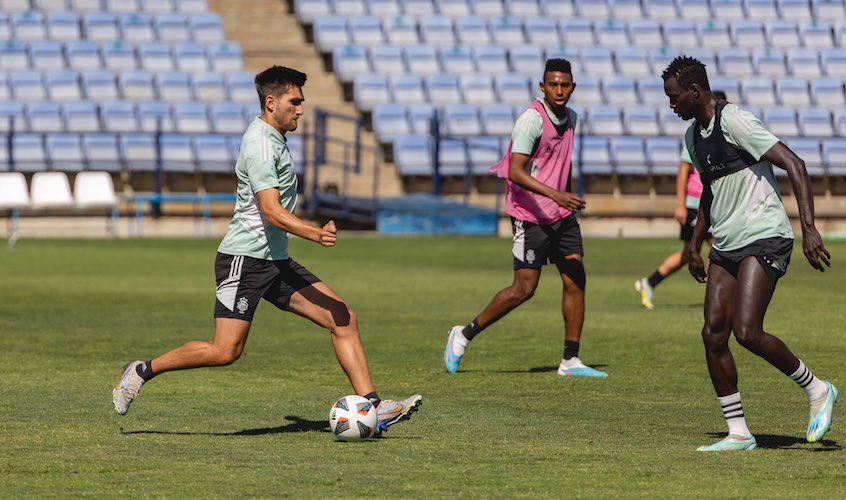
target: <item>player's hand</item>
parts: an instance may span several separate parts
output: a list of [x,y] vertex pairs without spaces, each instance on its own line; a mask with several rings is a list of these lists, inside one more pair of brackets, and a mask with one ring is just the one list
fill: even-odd
[[826,267],[830,269],[831,265],[830,263],[831,257],[829,252],[825,247],[819,233],[815,227],[803,231],[803,251],[811,266],[823,273]]
[[699,253],[694,251],[690,251],[689,256],[689,261],[688,265],[691,276],[699,283],[707,283],[707,273],[705,267],[704,261]]
[[337,237],[337,230],[334,222],[331,220],[321,228],[320,237],[318,241],[319,244],[325,247],[331,247],[335,246]]
[[571,211],[581,210],[585,208],[585,201],[572,193],[564,192],[557,192],[553,199],[561,207]]
[[674,213],[674,217],[680,225],[684,225],[687,220],[687,208],[683,206],[677,206]]

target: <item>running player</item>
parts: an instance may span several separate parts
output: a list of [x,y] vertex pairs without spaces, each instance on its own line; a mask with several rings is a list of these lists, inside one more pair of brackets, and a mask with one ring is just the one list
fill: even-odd
[[550,261],[557,266],[564,286],[562,305],[565,327],[565,344],[563,357],[558,370],[559,375],[604,378],[607,374],[584,365],[578,356],[585,309],[584,295],[586,278],[583,262],[583,247],[579,225],[574,212],[585,207],[584,200],[570,192],[571,159],[577,115],[566,106],[575,87],[569,61],[562,59],[549,59],[546,64],[540,89],[544,97],[535,101],[517,120],[513,129],[511,143],[505,156],[491,171],[507,179],[506,211],[512,217],[514,282],[510,286],[497,293],[490,304],[465,327],[453,326],[443,355],[447,372],[455,373],[468,345],[474,337],[532,296],[539,281],[542,267]]
[[119,414],[124,415],[143,385],[155,376],[169,371],[230,365],[241,356],[256,308],[262,298],[279,308],[308,319],[330,331],[336,356],[357,394],[366,397],[377,407],[378,419],[377,433],[408,417],[423,400],[418,394],[401,401],[380,400],[370,376],[364,349],[360,340],[356,316],[352,309],[325,284],[288,255],[288,232],[327,248],[336,245],[336,229],[332,220],[322,227],[312,226],[292,213],[297,203],[297,178],[285,134],[296,129],[298,120],[303,113],[305,74],[286,67],[274,66],[257,75],[255,81],[262,112],[248,127],[243,137],[235,170],[238,182],[235,211],[227,233],[218,249],[215,265],[217,287],[214,311],[215,333],[211,342],[195,341],[147,361],[133,361],[124,366],[121,377],[113,392],[113,403]]
[[[757,444],[746,424],[737,384],[738,374],[727,342],[732,331],[740,345],[764,359],[802,387],[809,398],[810,418],[805,437],[810,442],[820,441],[830,428],[832,412],[838,393],[834,385],[817,378],[804,363],[793,354],[781,340],[763,329],[763,319],[779,278],[785,274],[793,247],[793,232],[779,195],[772,165],[786,170],[798,202],[803,236],[803,251],[811,266],[821,271],[830,266],[830,257],[814,224],[814,206],[810,182],[803,161],[768,131],[754,115],[733,104],[716,100],[710,89],[705,65],[693,58],[681,56],[671,62],[662,75],[670,106],[683,120],[696,119],[686,132],[685,143],[693,164],[700,173],[704,188],[689,255],[689,271],[698,282],[707,283],[704,310],[705,322],[702,332],[709,372],[728,427],[728,437],[718,442],[698,449],[704,451],[753,450]],[[707,272],[702,258],[696,250],[702,243],[710,225],[715,239]]]

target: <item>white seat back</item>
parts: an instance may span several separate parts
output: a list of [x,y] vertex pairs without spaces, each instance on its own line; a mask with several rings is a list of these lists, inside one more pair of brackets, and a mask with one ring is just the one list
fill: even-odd
[[68,207],[72,205],[72,200],[69,182],[65,173],[61,172],[37,172],[32,176],[31,193],[31,199],[33,207],[41,208]]
[[23,208],[29,206],[30,200],[25,177],[21,172],[2,172],[0,175],[0,209],[8,209]]
[[76,205],[81,208],[107,208],[114,207],[117,201],[114,189],[114,185],[110,174],[106,172],[86,171],[77,174],[74,187],[74,196]]

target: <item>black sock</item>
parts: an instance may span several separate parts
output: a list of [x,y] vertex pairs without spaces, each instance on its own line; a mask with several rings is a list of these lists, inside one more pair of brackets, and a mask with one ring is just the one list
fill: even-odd
[[378,395],[377,392],[374,391],[369,393],[364,396],[366,399],[370,400],[374,407],[378,408],[378,407],[381,402],[381,400]]
[[471,340],[484,329],[479,326],[478,319],[475,319],[469,323],[462,331],[462,333],[469,342]]
[[574,357],[578,357],[580,344],[578,341],[573,341],[565,340],[565,345],[564,349],[563,358],[566,360],[570,359]]
[[146,382],[152,379],[156,374],[152,370],[151,365],[153,360],[150,360],[136,366],[136,371],[139,376]]
[[666,278],[666,277],[662,275],[656,269],[656,271],[652,273],[648,279],[648,283],[650,287],[654,288],[655,287],[662,281]]

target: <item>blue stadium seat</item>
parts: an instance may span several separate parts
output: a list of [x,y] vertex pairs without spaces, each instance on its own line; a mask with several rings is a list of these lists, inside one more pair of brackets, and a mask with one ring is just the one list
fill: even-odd
[[135,70],[138,66],[134,46],[120,41],[108,43],[102,47],[103,57],[105,63],[105,67],[113,71]]
[[454,104],[445,106],[443,118],[447,134],[461,136],[473,136],[480,135],[482,130],[478,114],[478,107],[466,104]]
[[723,21],[706,20],[708,21],[701,21],[697,23],[697,30],[702,46],[712,49],[724,49],[732,46],[732,41],[730,36],[728,24]]
[[610,0],[609,4],[614,17],[625,20],[634,20],[642,18],[644,14],[642,8],[640,0]]
[[493,87],[493,78],[487,75],[472,74],[470,75],[462,75],[459,79],[459,85],[463,96],[463,100],[468,103],[483,105],[492,104],[496,102],[496,98]]
[[558,26],[554,19],[542,17],[540,18],[531,18],[526,20],[525,24],[525,28],[528,44],[535,46],[548,48],[559,46],[562,42],[558,30]]
[[844,90],[842,81],[835,78],[822,78],[811,81],[811,92],[813,99],[815,105],[823,107],[837,107],[846,106],[846,100],[844,100]]
[[741,80],[741,90],[743,97],[743,101],[747,104],[753,106],[771,106],[775,105],[777,100],[774,91],[773,81],[765,77],[754,77],[750,78],[745,78]]
[[101,41],[105,42],[116,41],[122,38],[118,26],[118,19],[116,15],[110,12],[102,12],[96,11],[94,12],[87,12],[83,15],[82,24],[85,34],[85,38],[92,41]]
[[833,167],[837,167],[842,175],[844,165],[846,165],[846,139],[842,138],[835,138],[831,139],[824,139],[822,142],[822,160],[829,168]]
[[658,22],[652,19],[646,19],[642,20],[633,20],[628,23],[628,27],[629,37],[633,46],[651,49],[656,49],[664,46],[664,40],[662,35],[661,26]]
[[13,38],[12,32],[8,23],[9,21],[7,12],[0,10],[0,40],[8,40]]
[[394,162],[399,171],[400,175],[420,175],[427,176],[432,174],[432,147],[428,137],[420,135],[411,135],[396,137],[393,144],[393,152]]
[[333,0],[332,4],[334,14],[348,18],[356,16],[361,16],[366,14],[367,9],[364,0]]
[[743,20],[746,16],[743,7],[742,2],[737,0],[710,0],[711,11],[715,17],[721,20],[730,21]]
[[[792,138],[785,141],[787,146],[799,156],[805,163],[810,175],[811,169],[821,167],[823,163],[820,141],[818,139],[800,138]],[[784,172],[782,169],[775,169],[778,175],[779,171]]]
[[220,73],[201,73],[192,76],[192,81],[193,93],[197,99],[208,102],[219,102],[228,100],[224,76]]
[[167,72],[165,73],[157,73],[155,77],[158,90],[158,94],[160,99],[170,102],[188,101],[194,99],[188,74],[179,72]]
[[764,25],[761,21],[752,19],[735,21],[731,24],[731,29],[734,45],[740,47],[753,47],[774,49],[768,46],[765,33]]
[[226,87],[229,98],[233,101],[241,103],[254,104],[258,98],[254,83],[255,75],[247,72],[235,72],[226,75]]
[[488,18],[494,18],[506,15],[504,4],[501,0],[469,0],[470,5],[472,5],[473,14]]
[[81,99],[82,95],[79,86],[77,73],[74,71],[54,71],[46,74],[46,84],[49,96],[54,101],[73,101]]
[[585,19],[577,18],[566,18],[560,22],[560,31],[562,43],[567,46],[578,47],[591,47],[596,45],[596,40],[593,31],[593,27],[591,22]]
[[248,125],[243,114],[243,106],[237,103],[227,102],[219,102],[211,105],[210,114],[211,125],[215,132],[219,134],[240,134],[244,132]]
[[438,157],[440,165],[440,174],[446,176],[462,176],[467,172],[469,164],[469,159],[465,142],[457,139],[443,138],[440,142],[438,152]]
[[175,104],[173,113],[177,131],[189,134],[202,134],[211,132],[211,129],[205,103],[195,102],[184,102]]
[[156,40],[156,36],[152,24],[152,18],[149,14],[143,13],[124,13],[119,18],[119,22],[121,30],[121,39],[129,42],[140,43],[152,42]]
[[751,19],[770,20],[778,19],[779,15],[776,8],[776,4],[774,0],[745,0],[747,13],[747,17]]
[[419,24],[421,42],[431,47],[432,46],[448,46],[455,45],[458,41],[451,20],[445,17],[432,16],[420,19]]
[[412,74],[407,74],[403,75],[390,76],[390,86],[393,97],[393,102],[405,105],[421,104],[427,102],[427,98],[423,86],[423,80],[419,76]]
[[158,13],[169,13],[174,10],[174,6],[172,0],[140,0],[140,10],[145,12]]
[[12,157],[15,162],[15,170],[25,172],[34,172],[47,170],[47,157],[44,148],[42,134],[14,134],[12,141]]
[[507,53],[503,47],[489,45],[487,46],[473,47],[472,51],[476,69],[480,73],[496,76],[510,72]]
[[358,108],[365,111],[370,111],[374,105],[391,102],[391,97],[386,78],[381,75],[368,74],[356,77],[353,84],[354,94],[354,100]]
[[822,50],[820,54],[822,65],[824,68],[827,76],[844,79],[846,76],[846,48],[839,47],[837,48],[831,48]]
[[365,47],[357,45],[344,45],[333,48],[333,68],[341,81],[345,83],[354,80],[356,76],[367,74],[371,72],[367,51]]
[[792,75],[807,78],[816,78],[823,76],[821,72],[819,61],[818,52],[814,50],[804,49],[792,49],[787,52],[787,61]]
[[331,15],[332,11],[332,8],[329,0],[295,0],[294,4],[297,17],[304,25],[312,24],[318,17]]
[[372,46],[379,45],[385,42],[384,36],[382,30],[382,24],[380,19],[376,17],[366,16],[357,16],[348,20],[348,23],[352,39],[352,43],[365,46]]
[[798,110],[798,117],[799,125],[803,135],[807,136],[822,137],[829,137],[834,136],[834,132],[831,113],[828,109],[822,108],[803,108]]
[[482,106],[479,111],[481,124],[484,134],[492,136],[505,136],[510,135],[514,122],[513,110],[511,106],[504,104],[494,104],[486,106]]
[[775,136],[780,137],[787,136],[791,137],[801,135],[797,123],[794,109],[787,107],[772,107],[764,110],[763,116],[763,120],[767,127]]
[[29,59],[27,53],[27,46],[25,43],[13,40],[10,40],[0,44],[0,69],[9,70],[26,70],[30,68]]
[[325,53],[331,51],[334,46],[350,44],[350,38],[347,26],[346,19],[342,17],[318,17],[313,26],[314,39],[316,44],[320,51]]
[[798,21],[810,21],[812,17],[812,14],[809,8],[809,3],[805,0],[778,0],[778,9],[780,14],[783,19],[788,19]]
[[102,62],[100,56],[99,47],[97,43],[91,41],[83,40],[85,41],[69,42],[65,45],[69,67],[77,71],[85,71],[98,70],[102,68]]
[[16,101],[0,101],[0,131],[7,132],[11,130],[18,131],[23,131],[28,129],[28,125],[25,118],[23,104]]
[[23,71],[19,72],[14,72],[10,73],[10,88],[15,99],[21,101],[34,101],[45,100],[47,97],[46,92],[42,83],[42,77],[40,73],[32,71]]
[[[648,53],[646,49],[641,47],[629,47],[623,46],[615,50],[615,58],[618,72],[626,75],[639,77],[652,75],[654,70],[650,67]],[[665,68],[656,68],[655,72],[661,71]]]
[[452,47],[442,47],[438,49],[441,65],[444,72],[457,75],[472,74],[476,73],[476,67],[474,63],[470,49],[468,47],[460,45],[456,45]]
[[49,38],[53,40],[68,41],[75,41],[81,39],[80,24],[80,16],[76,12],[59,10],[53,10],[48,12],[46,22],[47,30]]
[[603,78],[602,83],[605,99],[605,101],[612,104],[624,106],[638,102],[635,80],[627,76],[610,76]]
[[203,72],[209,70],[209,64],[204,45],[197,43],[181,43],[175,46],[174,53],[178,70],[192,73]]
[[585,136],[581,142],[581,171],[585,174],[610,174],[613,172],[612,165],[612,159],[609,152],[608,145],[608,140],[606,137],[592,136]]
[[97,132],[101,129],[96,104],[91,101],[77,101],[66,103],[62,106],[65,124],[68,131],[73,132]]
[[125,161],[128,170],[133,171],[155,171],[157,155],[154,136],[147,134],[122,134],[119,139],[121,156]]
[[170,105],[165,102],[157,101],[148,101],[138,103],[138,118],[140,130],[146,132],[167,132],[175,130],[175,125],[171,113]]
[[767,44],[776,48],[786,49],[797,48],[802,46],[798,28],[794,20],[774,20],[766,23]]
[[623,108],[623,120],[627,133],[638,136],[651,136],[660,135],[660,130],[655,109],[650,106],[641,106],[636,105]]
[[701,45],[696,31],[696,27],[693,21],[686,19],[678,19],[664,22],[663,25],[666,43],[674,48],[679,48],[684,49],[698,47]]
[[402,9],[398,0],[366,0],[366,5],[367,11],[370,15],[380,17],[384,19],[396,17],[402,14]]
[[588,106],[596,104],[601,104],[605,101],[601,89],[600,80],[591,76],[584,75],[586,76],[579,76],[577,91],[574,92],[571,99],[573,103],[584,106]]
[[495,88],[500,101],[507,104],[526,105],[531,101],[532,94],[529,89],[529,79],[522,75],[510,73],[506,73],[499,76],[495,77]]
[[151,73],[144,71],[127,71],[119,74],[118,77],[120,90],[123,98],[134,101],[147,100],[151,100],[156,98],[156,92],[153,83],[153,77]]
[[[544,11],[548,17],[562,18],[574,15],[573,7],[571,0],[535,0],[505,0],[506,14],[515,17],[523,19],[528,19],[540,17]],[[543,9],[540,5],[543,4]]]
[[34,11],[26,11],[22,12],[17,12],[12,15],[11,22],[15,39],[23,41],[34,41],[46,39],[47,35],[43,16],[40,12]]
[[797,107],[810,106],[811,100],[808,91],[808,82],[800,78],[789,78],[781,78],[776,80],[777,93],[782,104],[788,106]]
[[835,23],[834,29],[834,37],[836,45],[841,46],[846,45],[846,20],[842,20]]
[[571,67],[574,75],[581,75],[587,73],[583,69],[579,52],[577,48],[573,48],[561,46],[551,48],[547,48],[544,55],[544,60],[559,58],[567,59],[571,63]]
[[404,61],[401,47],[394,45],[384,45],[370,48],[369,53],[370,62],[375,73],[385,75],[402,75],[407,73],[407,69]]
[[220,16],[215,13],[205,12],[203,13],[197,13],[190,17],[190,22],[194,41],[202,43],[209,43],[213,44],[222,43],[226,40],[224,39],[222,22]]
[[170,45],[163,43],[145,43],[138,46],[141,68],[147,71],[158,72],[173,71],[175,67],[170,50]]
[[650,137],[645,140],[645,149],[647,159],[653,171],[664,169],[664,173],[670,169],[676,169],[680,161],[681,149],[682,146],[679,139],[671,137]]
[[519,47],[512,48],[509,52],[512,71],[521,74],[527,75],[534,79],[541,80],[545,62],[543,58],[543,53],[540,48],[527,45]]
[[438,106],[442,106],[450,104],[459,104],[462,100],[461,95],[459,91],[457,78],[454,75],[443,74],[439,75],[431,75],[425,78],[425,85],[430,102]]
[[625,47],[629,46],[629,40],[625,24],[612,19],[602,20],[598,20],[594,21],[594,31],[600,45],[606,47]]
[[401,0],[403,11],[406,15],[419,17],[432,15],[436,12],[434,4],[432,0]]
[[580,55],[583,66],[590,69],[591,75],[596,76],[608,77],[616,74],[611,50],[604,47],[590,47],[581,49]]
[[[412,134],[431,134],[432,119],[435,113],[435,107],[430,104],[421,104],[419,105],[413,105],[408,108],[409,123],[412,130]],[[440,129],[444,129],[443,124]]]
[[163,42],[170,43],[180,43],[192,41],[192,34],[188,22],[188,18],[183,14],[164,14],[155,17],[155,21],[156,31],[158,35],[158,39]]
[[803,23],[800,28],[803,46],[807,48],[823,49],[830,48],[834,45],[832,34],[832,24],[815,20],[814,21]]
[[[198,163],[199,168],[202,172],[217,173],[230,173],[233,168],[233,161],[231,149],[225,136],[215,135],[202,135],[194,137],[194,153]],[[288,137],[289,145],[293,137]]]
[[64,130],[64,124],[61,116],[59,107],[53,103],[45,101],[27,103],[26,108],[26,113],[29,124],[29,129],[34,132],[60,132]]
[[739,48],[730,48],[721,50],[718,55],[719,66],[722,74],[735,77],[744,76],[754,74],[753,68],[749,53],[747,50]]
[[663,107],[668,105],[669,101],[663,89],[663,80],[659,77],[651,76],[653,77],[642,77],[637,80],[637,86],[641,103],[655,107]]
[[459,17],[455,22],[455,30],[460,43],[470,46],[479,46],[491,44],[492,40],[489,32],[486,20],[484,18],[476,16]]
[[518,19],[506,16],[490,20],[490,31],[494,44],[505,47],[515,47],[526,43],[526,38],[524,34],[522,23]]
[[608,5],[605,0],[574,0],[579,13],[580,17],[591,19],[605,19],[610,17]]
[[[667,68],[674,58],[681,54],[679,51],[669,48],[663,47],[661,48],[651,49],[649,52],[649,60],[652,67],[656,74],[662,73],[665,68]],[[709,68],[714,69],[713,65]]]
[[163,168],[166,172],[183,173],[194,173],[196,169],[194,150],[191,141],[191,137],[187,135],[177,134],[163,134],[160,139],[160,144]]
[[754,49],[752,58],[755,69],[758,74],[771,77],[782,77],[788,73],[785,61],[785,55],[781,50],[766,48]]
[[683,120],[678,116],[667,106],[661,108],[658,113],[659,115],[659,121],[663,134],[666,135],[680,137],[684,135],[690,123]]
[[395,137],[403,135],[407,135],[411,133],[405,107],[397,104],[382,104],[374,107],[372,116],[373,128],[376,135],[382,143],[392,143]]
[[90,170],[101,171],[117,172],[121,170],[120,157],[118,150],[117,134],[86,134],[82,136],[82,147]]
[[470,16],[472,12],[470,6],[466,0],[436,0],[435,2],[437,9],[441,16],[443,16],[455,19]]
[[417,44],[421,42],[415,21],[411,17],[398,16],[383,20],[383,30],[387,43],[396,46],[404,46]]
[[739,104],[743,102],[738,79],[733,77],[715,77],[713,78],[709,78],[710,87],[714,90],[721,90],[725,92],[729,101]]
[[441,68],[439,64],[435,47],[426,45],[410,46],[404,48],[405,59],[410,73],[422,76],[441,74]]
[[467,156],[471,169],[471,173],[475,175],[487,175],[491,167],[502,159],[503,156],[501,140],[497,137],[478,136],[467,139]]
[[592,134],[613,135],[622,135],[624,131],[622,123],[620,110],[616,106],[606,105],[593,105],[588,110],[588,121],[590,125],[590,130]]
[[100,110],[104,130],[112,132],[134,132],[138,131],[138,124],[133,103],[129,101],[110,101],[101,103]]
[[8,78],[4,72],[0,72],[0,101],[5,101],[11,99],[11,94],[8,85]]
[[46,152],[51,164],[51,170],[58,171],[75,172],[82,171],[84,164],[84,157],[81,143],[80,136],[76,134],[48,134],[45,140]]
[[38,41],[31,43],[29,51],[33,68],[46,73],[52,71],[61,70],[65,68],[65,63],[62,51],[62,43],[55,41]]
[[617,173],[627,175],[646,175],[648,172],[648,162],[644,147],[644,141],[641,137],[626,136],[621,137],[615,137],[610,139],[610,147],[611,157],[615,165]]

